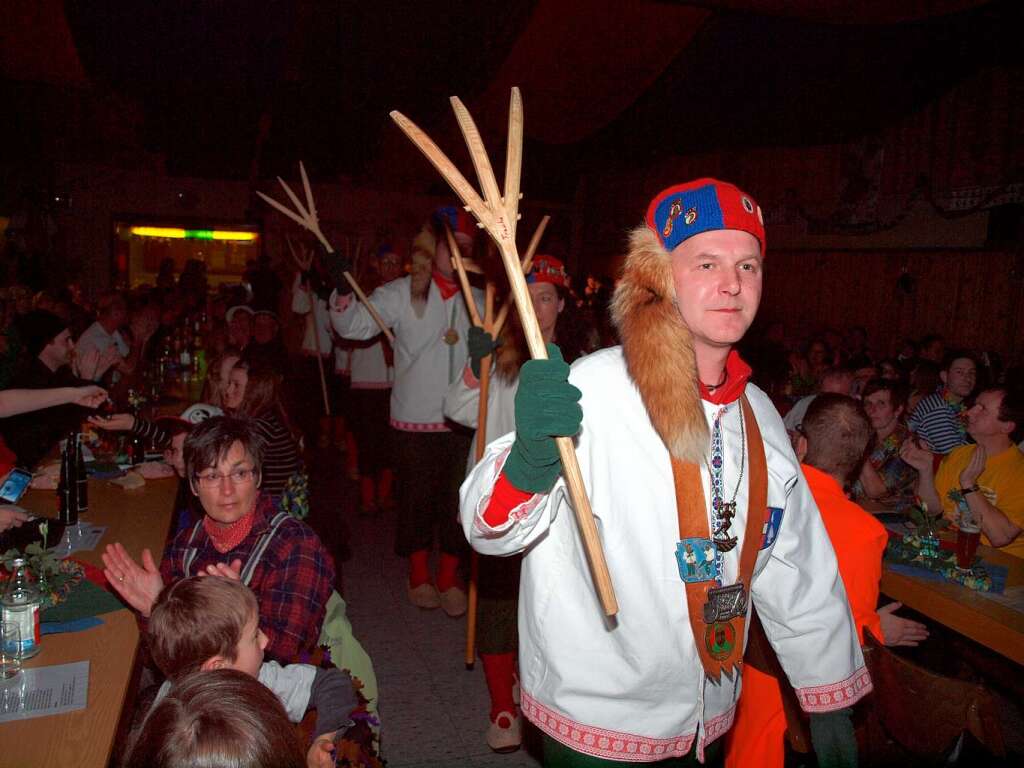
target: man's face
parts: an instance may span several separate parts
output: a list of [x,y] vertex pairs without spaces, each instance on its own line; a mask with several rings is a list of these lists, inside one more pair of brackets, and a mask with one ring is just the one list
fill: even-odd
[[686,240],[672,251],[672,271],[680,316],[693,335],[696,346],[717,348],[730,347],[741,339],[753,321],[758,308],[762,289],[762,262],[758,240],[748,233],[736,230],[721,230],[701,233]]
[[258,477],[254,471],[254,463],[251,456],[246,452],[241,443],[235,442],[216,466],[203,469],[197,478],[192,481],[193,487],[206,514],[215,521],[224,525],[228,525],[235,522],[254,509],[258,491]]
[[71,337],[71,333],[69,329],[64,329],[61,333],[57,335],[43,351],[40,356],[45,356],[54,362],[59,367],[69,363],[74,349],[74,343]]
[[[437,246],[435,251],[434,266],[440,273],[446,277],[451,278],[454,272],[451,254],[446,237],[442,236],[438,240]],[[454,237],[459,248],[460,256],[468,259],[472,246],[472,242],[468,236],[461,232],[455,232]]]
[[264,659],[264,652],[268,642],[268,638],[259,627],[259,617],[257,612],[253,612],[243,631],[235,650],[236,656],[234,661],[227,663],[224,667],[242,672],[254,678],[257,678]]
[[999,412],[1004,396],[1001,391],[987,391],[979,394],[974,405],[966,412],[967,429],[972,438],[976,440],[1001,434],[1010,434],[1014,427],[1013,422],[1004,422],[999,419]]
[[564,309],[564,301],[559,298],[557,288],[552,283],[532,283],[527,285],[540,328],[545,341],[554,340],[554,333],[559,313]]
[[380,256],[378,263],[378,268],[381,281],[385,283],[393,280],[399,277],[402,272],[402,265],[401,260],[397,254],[391,253],[385,253]]
[[873,428],[877,431],[885,430],[891,427],[903,411],[902,407],[895,408],[891,401],[891,393],[885,389],[873,393],[864,398],[863,404]]
[[976,367],[973,361],[968,358],[958,358],[953,360],[948,369],[940,373],[940,377],[951,393],[961,398],[965,398],[973,391],[976,381]]
[[235,311],[229,324],[230,333],[233,339],[242,339],[247,340],[251,336],[252,330],[252,319],[249,313],[244,311]]

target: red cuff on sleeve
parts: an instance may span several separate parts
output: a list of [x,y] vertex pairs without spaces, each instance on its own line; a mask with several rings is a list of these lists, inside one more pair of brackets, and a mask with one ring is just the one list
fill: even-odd
[[507,478],[503,472],[497,480],[488,505],[484,512],[483,517],[484,522],[492,528],[500,526],[507,522],[513,509],[530,499],[534,494],[518,489]]

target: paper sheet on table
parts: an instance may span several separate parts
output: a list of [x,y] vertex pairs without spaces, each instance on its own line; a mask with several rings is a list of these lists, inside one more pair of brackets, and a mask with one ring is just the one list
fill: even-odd
[[62,559],[77,551],[90,551],[95,549],[107,529],[107,526],[97,526],[82,522],[77,525],[66,528],[60,543],[55,548],[55,554]]
[[89,672],[89,660],[65,664],[23,669],[17,677],[0,684],[0,722],[60,714],[85,708],[87,703]]

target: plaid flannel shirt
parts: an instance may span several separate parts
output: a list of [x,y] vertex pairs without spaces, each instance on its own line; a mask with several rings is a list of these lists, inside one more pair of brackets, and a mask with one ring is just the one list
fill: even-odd
[[[269,639],[266,655],[282,663],[296,661],[301,653],[315,649],[325,614],[326,604],[332,592],[335,574],[334,561],[314,531],[301,521],[289,517],[278,529],[255,568],[249,585],[255,594],[259,605],[260,626]],[[217,551],[201,524],[189,545],[192,527],[181,530],[168,547],[160,567],[166,585],[185,577],[184,564],[187,551],[190,547],[197,549],[189,574],[196,575],[210,565],[241,560],[244,566],[262,534],[268,530],[275,511],[269,498],[261,493],[256,506],[254,524],[249,534],[238,546],[223,554]]]

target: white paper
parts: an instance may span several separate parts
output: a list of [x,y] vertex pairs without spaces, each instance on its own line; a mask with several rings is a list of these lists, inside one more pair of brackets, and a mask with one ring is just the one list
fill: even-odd
[[0,722],[60,714],[86,708],[89,677],[89,660],[65,664],[23,669],[18,676],[0,684]]
[[57,557],[64,558],[77,551],[90,551],[95,549],[108,527],[92,525],[80,521],[76,526],[70,526],[66,528],[61,540],[54,550]]

